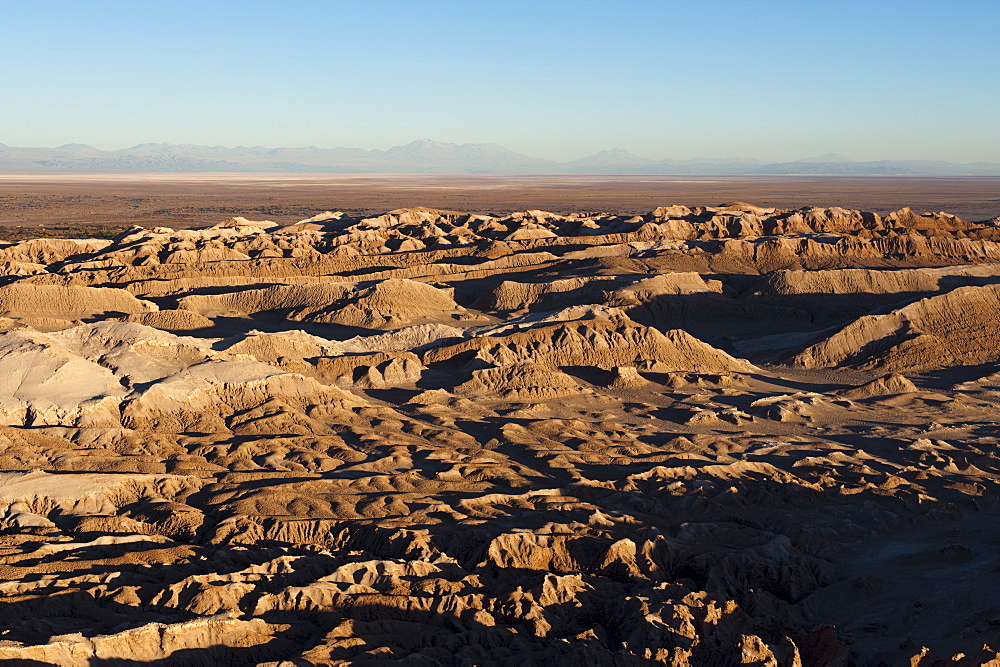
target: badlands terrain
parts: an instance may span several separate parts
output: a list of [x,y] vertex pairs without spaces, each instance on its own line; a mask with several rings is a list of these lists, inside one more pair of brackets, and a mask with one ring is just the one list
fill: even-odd
[[731,204],[709,207],[664,206],[607,213],[461,212],[414,207],[370,214],[310,211],[300,222],[220,218],[203,229],[130,228],[111,239],[34,239],[0,244],[0,664],[363,664],[980,665],[1000,658],[1000,532],[998,430],[1000,351],[1000,217]]

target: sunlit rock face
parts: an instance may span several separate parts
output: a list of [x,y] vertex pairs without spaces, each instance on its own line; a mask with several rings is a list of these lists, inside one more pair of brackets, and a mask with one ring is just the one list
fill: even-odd
[[735,203],[713,207],[666,206],[630,215],[525,211],[493,216],[414,207],[365,218],[329,211],[288,226],[236,217],[207,229],[134,228],[109,241],[44,239],[0,245],[0,662],[29,664],[527,664],[985,664],[1000,658],[995,606],[1000,345],[1000,247],[997,224],[904,209],[886,216],[842,208],[786,210]]

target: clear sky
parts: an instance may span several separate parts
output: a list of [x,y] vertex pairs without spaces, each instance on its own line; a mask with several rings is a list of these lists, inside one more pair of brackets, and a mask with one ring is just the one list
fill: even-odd
[[132,1],[0,0],[0,144],[37,147],[83,142],[107,150],[148,142],[242,145],[386,148],[424,137],[457,143],[494,143],[537,157],[573,159],[616,146],[654,159],[745,156],[771,160],[796,159],[834,152],[860,160],[918,158],[1000,162],[1000,4],[999,0],[674,0],[598,2],[550,0],[477,2],[473,0],[272,2],[212,0]]

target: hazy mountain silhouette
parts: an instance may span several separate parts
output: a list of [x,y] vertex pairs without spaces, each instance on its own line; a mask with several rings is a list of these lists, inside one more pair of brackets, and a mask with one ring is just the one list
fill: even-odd
[[855,161],[845,156],[832,153],[790,162],[763,162],[750,158],[705,158],[686,160],[643,158],[622,149],[604,150],[582,159],[560,162],[524,155],[495,144],[457,144],[424,139],[384,150],[368,150],[357,148],[206,146],[183,144],[147,143],[119,150],[103,151],[84,144],[67,144],[56,148],[0,146],[0,171],[30,171],[135,172],[158,171],[200,172],[422,173],[433,174],[582,174],[636,175],[672,174],[685,175],[755,175],[808,174],[850,175],[1000,175],[1000,164],[984,162],[965,164],[926,160]]

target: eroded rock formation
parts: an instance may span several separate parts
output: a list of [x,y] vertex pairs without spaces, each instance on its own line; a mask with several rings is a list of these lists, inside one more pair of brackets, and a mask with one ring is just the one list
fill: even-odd
[[834,208],[787,211],[736,203],[715,207],[668,206],[633,216],[526,211],[497,216],[415,208],[367,218],[330,211],[286,227],[237,218],[203,230],[134,229],[110,241],[33,240],[0,246],[0,661],[11,664],[387,664],[635,664],[710,665],[993,664],[1000,646],[995,600],[1000,334],[1000,246],[997,221],[969,222],[944,213],[875,213]]

